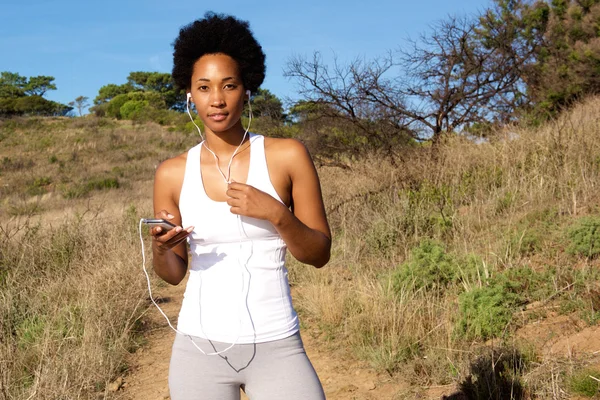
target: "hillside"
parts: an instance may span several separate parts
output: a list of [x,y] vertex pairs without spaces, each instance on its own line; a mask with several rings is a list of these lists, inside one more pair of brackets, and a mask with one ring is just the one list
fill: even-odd
[[[600,377],[600,330],[600,287],[598,254],[600,250],[600,134],[599,97],[580,105],[554,122],[535,129],[515,127],[495,134],[486,143],[476,143],[463,137],[451,137],[433,149],[422,145],[405,149],[396,160],[370,153],[344,163],[350,167],[318,166],[334,240],[331,263],[317,271],[289,259],[290,278],[304,333],[336,357],[369,366],[403,386],[392,398],[409,399],[431,395],[427,388],[443,386],[470,398],[561,399],[596,394]],[[0,258],[0,361],[0,399],[116,398],[121,394],[109,391],[110,382],[127,371],[126,356],[144,346],[144,332],[153,327],[145,313],[149,305],[139,257],[138,219],[150,215],[153,171],[157,164],[197,143],[197,137],[153,124],[140,124],[87,117],[71,119],[15,119],[0,121]]]

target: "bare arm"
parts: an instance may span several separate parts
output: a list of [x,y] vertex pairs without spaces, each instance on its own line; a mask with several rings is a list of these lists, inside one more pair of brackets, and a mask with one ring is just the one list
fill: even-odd
[[330,257],[331,235],[324,208],[318,175],[308,152],[303,144],[294,140],[285,140],[280,143],[275,151],[274,164],[284,170],[289,178],[289,187],[291,194],[292,212],[286,206],[267,194],[251,186],[237,183],[231,183],[227,192],[232,213],[245,215],[270,221],[286,243],[291,254],[301,262],[320,268],[326,264]]
[[192,232],[193,226],[186,229],[181,228],[181,217],[178,205],[175,201],[180,192],[184,173],[181,169],[181,160],[177,158],[165,161],[158,168],[155,175],[154,188],[154,210],[156,218],[165,218],[178,227],[165,233],[159,228],[154,228],[151,233],[153,237],[153,263],[155,272],[164,280],[173,285],[179,284],[185,276],[188,262],[186,237]]

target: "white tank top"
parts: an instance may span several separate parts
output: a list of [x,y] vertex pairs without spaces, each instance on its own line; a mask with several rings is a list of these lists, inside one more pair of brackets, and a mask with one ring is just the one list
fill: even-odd
[[[268,221],[232,214],[228,203],[211,200],[205,192],[200,167],[201,143],[188,151],[185,173],[179,203],[183,226],[195,226],[194,230],[188,238],[191,252],[190,273],[178,321],[178,330],[187,334],[225,343],[258,343],[281,339],[297,333],[299,326],[297,315],[292,305],[287,270],[284,264],[286,251],[285,243],[272,225]],[[264,149],[264,136],[250,134],[250,159],[247,183],[281,201],[270,180]]]

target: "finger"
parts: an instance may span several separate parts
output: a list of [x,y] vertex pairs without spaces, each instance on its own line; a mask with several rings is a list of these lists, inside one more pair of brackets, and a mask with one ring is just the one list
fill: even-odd
[[162,210],[155,214],[156,218],[160,218],[168,220],[169,220],[175,217],[174,216],[166,210],[162,209],[164,210]]
[[238,198],[243,194],[243,191],[233,188],[230,187],[226,192],[226,193],[229,197]]
[[153,236],[158,240],[159,237],[160,239],[159,241],[164,242],[168,241],[171,238],[183,230],[183,228],[179,226],[175,227],[175,228],[165,231],[163,228],[159,227],[154,228],[158,232]]
[[239,206],[240,200],[232,197],[231,197],[227,199],[227,204],[230,206]]
[[230,189],[237,190],[243,190],[248,187],[249,187],[249,185],[233,181],[231,182],[230,182],[228,186]]
[[191,232],[189,232],[185,230],[183,230],[171,238],[164,242],[165,245],[171,245],[173,246],[178,244],[184,241]]
[[241,215],[242,211],[240,207],[232,206],[234,207],[230,207],[230,211],[232,214]]

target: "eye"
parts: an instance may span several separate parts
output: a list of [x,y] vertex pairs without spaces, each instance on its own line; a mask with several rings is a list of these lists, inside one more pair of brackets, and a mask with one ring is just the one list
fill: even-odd
[[200,86],[198,88],[199,91],[206,91],[208,90],[208,86],[204,85]]
[[228,90],[232,90],[236,88],[238,86],[234,84],[227,84],[223,87]]

